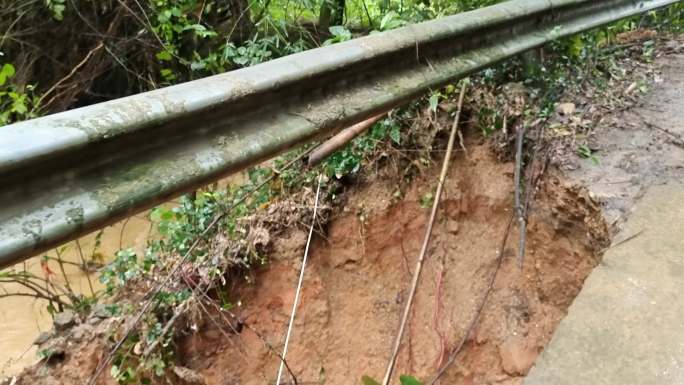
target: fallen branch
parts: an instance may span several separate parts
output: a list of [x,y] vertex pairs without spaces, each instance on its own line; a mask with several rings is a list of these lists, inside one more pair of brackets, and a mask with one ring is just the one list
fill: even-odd
[[375,123],[381,119],[384,114],[380,114],[349,127],[343,130],[313,150],[308,159],[308,163],[309,167],[313,167],[338,150],[372,126]]
[[157,337],[145,350],[142,354],[142,357],[145,358],[149,357],[154,351],[158,345],[164,338],[166,335],[175,324],[178,319],[185,311],[189,304],[189,301],[186,301],[176,308],[173,315],[167,322]]
[[[41,96],[35,104],[37,108],[40,108],[42,102],[48,95],[54,91],[63,83],[68,80],[84,65],[89,61],[93,54],[99,50],[104,47],[104,42],[101,42],[88,52],[82,61],[77,64],[66,76],[61,79],[56,83]],[[47,106],[51,104],[54,99],[53,97],[46,105]]]
[[651,123],[648,123],[648,125],[666,134],[671,138],[670,142],[674,145],[680,147],[680,148],[684,148],[684,139],[680,135],[673,132],[667,129]]
[[401,344],[407,321],[409,317],[416,291],[430,239],[440,200],[441,195],[449,167],[450,157],[452,153],[456,136],[466,88],[466,83],[464,80],[459,97],[458,107],[452,127],[443,164],[438,183],[430,216],[427,226],[423,243],[418,258],[413,276],[410,293],[406,303],[403,315],[395,341],[394,346],[382,385],[388,385],[393,372],[397,357]]
[[645,232],[644,231],[643,229],[629,236],[622,240],[618,241],[611,245],[600,250],[599,253],[600,254],[604,253],[609,250],[619,246],[628,242],[636,238]]

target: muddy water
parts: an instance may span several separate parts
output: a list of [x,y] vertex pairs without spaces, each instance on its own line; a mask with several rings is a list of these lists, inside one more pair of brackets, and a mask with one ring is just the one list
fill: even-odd
[[[51,328],[51,318],[46,309],[46,301],[33,299],[28,297],[7,297],[0,300],[0,331],[0,377],[19,373],[23,367],[31,364],[37,360],[36,348],[31,344],[38,334]],[[132,247],[139,250],[144,247],[151,230],[151,223],[145,214],[140,214],[104,229],[100,239],[101,244],[97,250],[101,253],[105,260],[110,259],[120,247]],[[102,289],[96,273],[87,274],[77,266],[66,264],[65,269],[66,276],[72,289],[77,293],[91,294],[91,285],[95,291]],[[15,267],[16,270],[26,270],[41,277],[45,275],[40,265],[41,257],[35,257]],[[78,240],[81,248],[87,260],[93,253],[97,231]],[[63,260],[76,263],[82,263],[76,242],[70,242],[62,254]],[[48,268],[55,273],[55,281],[63,285],[65,280],[57,264],[51,261]],[[0,292],[19,292],[23,289],[17,284],[2,283],[0,287]],[[57,257],[54,250],[46,254],[52,257]]]

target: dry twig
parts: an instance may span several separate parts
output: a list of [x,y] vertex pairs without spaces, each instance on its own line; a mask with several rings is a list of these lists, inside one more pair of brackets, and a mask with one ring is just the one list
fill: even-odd
[[[61,79],[45,92],[41,96],[36,103],[37,108],[40,108],[42,102],[45,98],[59,87],[63,83],[68,80],[83,66],[89,61],[93,54],[94,54],[99,50],[104,47],[104,43],[100,42],[99,44],[89,51],[82,61],[77,64],[66,76]],[[54,99],[54,97],[44,105],[47,106],[51,104]]]

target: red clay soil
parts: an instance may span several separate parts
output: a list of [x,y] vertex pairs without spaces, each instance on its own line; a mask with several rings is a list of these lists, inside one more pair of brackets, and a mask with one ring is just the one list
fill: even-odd
[[[354,204],[330,223],[326,237],[319,236],[314,243],[287,360],[300,384],[357,385],[363,375],[382,378],[407,294],[414,262],[421,244],[429,210],[420,206],[420,197],[435,187],[436,172],[420,177],[400,201],[391,202],[396,186],[379,182],[359,190],[348,200]],[[522,272],[516,268],[517,231],[513,231],[504,254],[505,259],[482,317],[454,366],[444,376],[441,384],[520,384],[599,259],[597,252],[609,238],[598,207],[578,188],[564,185],[556,176],[546,176],[528,222],[527,253]],[[496,162],[484,145],[471,147],[468,160],[458,157],[450,173],[419,289],[405,342],[398,359],[396,373],[430,379],[464,333],[477,308],[495,268],[497,253],[512,207],[512,164]],[[287,238],[278,240],[270,265],[257,274],[255,284],[241,289],[239,314],[261,337],[248,328],[227,340],[214,323],[205,323],[202,331],[182,342],[181,364],[199,372],[210,385],[255,385],[274,383],[279,360],[265,345],[265,341],[281,350],[307,234],[293,231]]]

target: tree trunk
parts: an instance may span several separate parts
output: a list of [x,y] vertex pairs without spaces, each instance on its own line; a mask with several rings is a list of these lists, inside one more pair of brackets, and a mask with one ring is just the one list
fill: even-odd
[[320,10],[319,19],[319,25],[320,33],[324,35],[328,34],[328,30],[330,26],[342,25],[344,21],[344,13],[346,4],[344,0],[324,0]]

